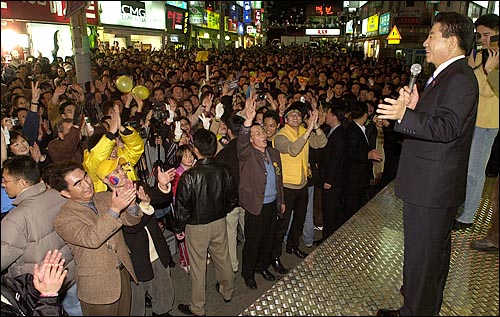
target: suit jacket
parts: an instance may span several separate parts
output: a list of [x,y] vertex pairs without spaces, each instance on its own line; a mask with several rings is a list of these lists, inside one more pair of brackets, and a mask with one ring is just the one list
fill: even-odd
[[346,154],[344,167],[345,173],[345,186],[351,188],[365,188],[369,187],[372,174],[373,165],[372,161],[368,158],[368,154],[373,148],[368,143],[367,139],[359,126],[355,122],[351,122],[346,129],[346,141],[345,154]]
[[109,304],[118,300],[121,293],[121,279],[118,264],[121,262],[129,272],[133,280],[137,282],[127,246],[121,229],[122,225],[138,225],[143,213],[139,210],[138,216],[133,216],[127,211],[123,211],[118,218],[114,218],[108,211],[111,204],[111,192],[99,192],[94,195],[94,202],[99,214],[97,215],[90,208],[72,200],[68,200],[54,220],[54,226],[57,233],[67,242],[71,249],[75,259],[79,300],[92,304]]
[[400,123],[395,125],[395,130],[408,136],[404,141],[396,180],[395,191],[398,197],[409,203],[421,206],[435,208],[449,208],[459,206],[465,199],[466,180],[467,174],[469,153],[476,116],[478,101],[478,84],[475,76],[465,58],[454,62],[444,69],[422,93],[416,106],[415,110],[407,109],[403,118]]
[[346,137],[345,128],[340,124],[331,134],[328,138],[328,142],[326,146],[323,150],[320,166],[321,188],[323,188],[323,183],[328,183],[335,187],[342,186],[344,179],[344,172],[345,148]]
[[[237,143],[240,171],[239,200],[240,204],[245,210],[254,215],[259,215],[262,209],[267,179],[266,169],[261,152],[254,148],[250,143],[250,128],[243,125],[240,130],[239,136],[237,139]],[[267,147],[267,151],[275,169],[277,192],[277,210],[281,210],[280,205],[284,203],[284,197],[283,182],[281,158],[279,152],[273,148]]]

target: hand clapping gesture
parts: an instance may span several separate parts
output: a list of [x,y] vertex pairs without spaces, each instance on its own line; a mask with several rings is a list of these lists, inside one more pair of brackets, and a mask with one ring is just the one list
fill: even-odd
[[120,213],[131,204],[135,201],[137,194],[133,181],[127,179],[123,187],[116,188],[112,188],[112,193],[111,204],[110,209],[116,213]]
[[35,263],[33,275],[33,282],[34,286],[40,293],[40,297],[54,297],[58,296],[58,292],[60,289],[67,274],[67,270],[64,269],[64,264],[65,260],[62,256],[62,252],[56,249],[54,251],[48,250],[41,265]]

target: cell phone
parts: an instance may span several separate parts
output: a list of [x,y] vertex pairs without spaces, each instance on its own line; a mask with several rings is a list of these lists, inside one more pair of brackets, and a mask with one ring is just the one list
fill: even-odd
[[[500,35],[490,36],[490,48],[495,49],[493,48],[498,48],[499,36]],[[481,53],[482,53],[482,60],[483,68],[486,62],[489,57],[489,53],[488,49],[484,48]]]
[[493,48],[498,48],[499,40],[499,35],[495,35],[490,37],[490,47]]

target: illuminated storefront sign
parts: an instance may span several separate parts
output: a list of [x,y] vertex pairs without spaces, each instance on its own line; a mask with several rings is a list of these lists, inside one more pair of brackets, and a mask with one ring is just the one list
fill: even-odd
[[378,35],[379,18],[378,14],[374,14],[376,15],[373,15],[368,18],[367,31],[367,36],[374,36]]
[[187,12],[176,8],[171,7],[167,7],[166,12],[166,20],[167,22],[166,27],[168,32],[171,33],[178,33],[176,34],[184,33],[184,31],[187,27]]
[[340,29],[306,29],[305,33],[306,35],[319,36],[339,36],[340,34]]
[[143,2],[137,1],[99,1],[101,23],[115,25],[165,30],[165,8],[164,4],[160,2],[148,1]]
[[218,30],[220,25],[220,16],[219,14],[209,10],[204,10],[204,21],[203,25],[208,28],[210,29],[214,29]]
[[[69,24],[69,18],[65,18],[66,5],[66,1],[1,1],[1,19],[10,19],[34,21],[52,22]],[[86,11],[87,24],[96,25],[99,25],[98,16],[98,9],[96,5],[97,1],[89,1],[89,5]]]
[[389,33],[390,27],[390,12],[388,12],[383,14],[382,14],[379,19],[379,33],[380,35],[387,34]]
[[190,1],[189,4],[189,23],[197,25],[202,24],[203,24],[204,16],[204,2],[202,1]]
[[166,1],[166,4],[169,5],[179,8],[184,9],[182,10],[187,10],[187,2],[185,1]]

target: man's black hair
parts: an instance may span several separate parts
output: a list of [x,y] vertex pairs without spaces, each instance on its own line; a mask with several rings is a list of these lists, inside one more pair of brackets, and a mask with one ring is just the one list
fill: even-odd
[[204,129],[198,129],[193,136],[193,140],[194,146],[198,150],[201,155],[207,158],[211,158],[215,155],[217,148],[217,140],[216,135],[212,132],[208,130]]
[[29,155],[19,155],[8,159],[3,163],[3,170],[8,172],[7,173],[11,176],[16,179],[23,179],[27,182],[32,185],[39,183],[41,179],[40,173],[37,162]]

